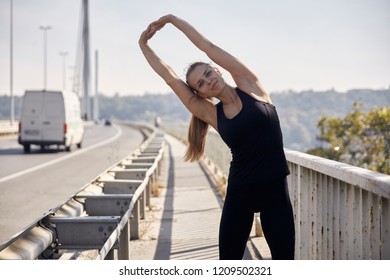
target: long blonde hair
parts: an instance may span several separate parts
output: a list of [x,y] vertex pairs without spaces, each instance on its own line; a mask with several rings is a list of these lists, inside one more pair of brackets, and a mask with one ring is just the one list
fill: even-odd
[[204,153],[206,141],[206,137],[209,129],[209,124],[205,122],[193,115],[192,116],[188,131],[188,143],[186,152],[184,157],[185,161],[189,161],[191,162],[196,161],[201,159]]
[[[189,161],[191,162],[196,161],[201,159],[204,153],[206,141],[206,137],[209,129],[209,124],[200,119],[196,116],[192,115],[188,131],[188,143],[186,152],[184,157],[185,161]],[[188,77],[191,73],[197,66],[204,65],[209,65],[208,63],[202,62],[195,62],[188,67],[186,75],[186,81],[189,87],[196,93],[196,91],[189,85],[188,81]]]

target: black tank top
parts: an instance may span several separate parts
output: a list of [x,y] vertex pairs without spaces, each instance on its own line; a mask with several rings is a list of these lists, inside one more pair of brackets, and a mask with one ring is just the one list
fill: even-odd
[[234,117],[230,120],[225,116],[221,101],[217,105],[217,113],[218,129],[222,138],[231,150],[232,156],[228,180],[229,185],[249,184],[281,178],[290,174],[283,148],[283,138],[278,116],[275,107],[271,104],[257,100],[244,92],[238,88],[235,89],[242,103],[242,110]]

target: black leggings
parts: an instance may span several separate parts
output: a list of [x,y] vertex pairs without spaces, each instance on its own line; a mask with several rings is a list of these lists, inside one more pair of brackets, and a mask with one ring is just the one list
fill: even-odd
[[228,186],[227,192],[220,223],[219,244],[220,260],[235,260],[242,259],[252,226],[254,217],[254,213],[260,212],[261,218],[261,223],[265,238],[271,251],[272,259],[287,260],[294,259],[295,234],[293,212],[288,192],[287,179],[283,179],[260,183],[255,185],[242,185]]

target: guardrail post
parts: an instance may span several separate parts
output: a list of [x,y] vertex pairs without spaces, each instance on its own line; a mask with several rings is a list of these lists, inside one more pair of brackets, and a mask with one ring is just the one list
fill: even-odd
[[151,205],[151,201],[152,185],[150,178],[146,186],[145,191],[146,199],[145,197],[145,202],[148,207],[152,206]]
[[[119,179],[115,180],[110,180],[100,181],[104,183],[104,192],[107,193],[111,194],[122,193],[129,193],[134,194],[137,189],[142,182],[142,180],[132,180]],[[139,198],[139,207],[140,212],[139,214],[142,219],[146,216],[146,209],[145,204],[144,193],[142,193]]]
[[120,235],[119,240],[118,259],[121,260],[130,260],[130,226],[129,222],[127,222]]
[[134,204],[132,216],[130,222],[130,240],[138,239],[139,237],[139,224],[140,220],[139,205],[138,201]]
[[145,190],[140,196],[138,201],[139,203],[140,215],[140,219],[145,219],[146,217],[146,204],[145,197],[146,199]]

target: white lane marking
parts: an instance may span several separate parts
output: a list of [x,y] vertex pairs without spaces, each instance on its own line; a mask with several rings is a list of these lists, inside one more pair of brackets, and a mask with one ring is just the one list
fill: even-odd
[[62,157],[58,158],[52,160],[39,165],[33,167],[13,174],[0,178],[0,183],[7,181],[26,174],[40,169],[73,157],[81,154],[91,150],[107,144],[119,138],[123,133],[122,129],[119,126],[115,125],[116,130],[117,128],[117,133],[112,137],[104,141],[82,149],[75,152],[73,152]]

